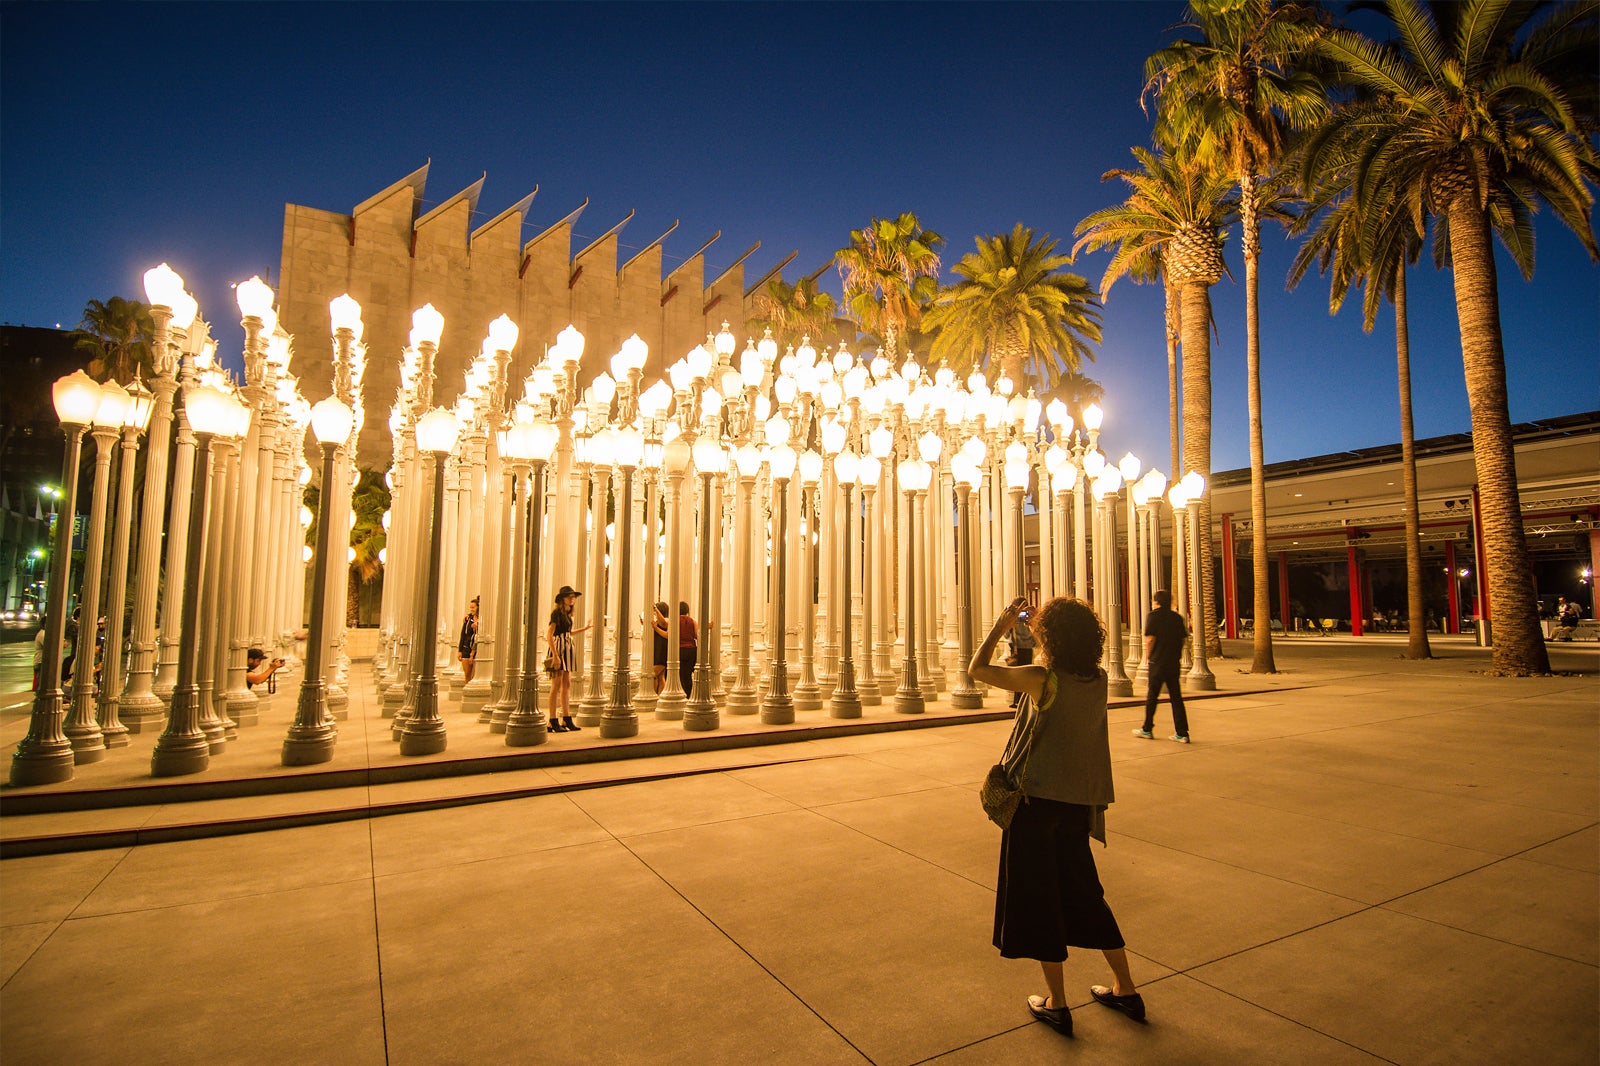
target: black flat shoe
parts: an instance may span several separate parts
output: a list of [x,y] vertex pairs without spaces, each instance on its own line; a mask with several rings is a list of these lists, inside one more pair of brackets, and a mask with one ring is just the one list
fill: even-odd
[[1034,1018],[1046,1024],[1065,1036],[1073,1037],[1073,1025],[1069,1007],[1047,1007],[1048,997],[1035,996],[1028,996],[1027,1004],[1030,1012]]
[[1124,996],[1115,995],[1109,987],[1095,985],[1090,988],[1092,997],[1101,1004],[1122,1013],[1134,1021],[1143,1023],[1145,1019],[1145,1006],[1141,995],[1137,993]]

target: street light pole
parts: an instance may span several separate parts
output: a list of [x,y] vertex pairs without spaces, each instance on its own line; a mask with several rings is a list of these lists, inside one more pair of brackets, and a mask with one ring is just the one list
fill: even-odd
[[424,590],[420,648],[420,663],[415,682],[415,702],[413,712],[398,727],[401,754],[409,756],[434,754],[445,750],[448,740],[445,725],[439,714],[438,701],[437,651],[434,636],[438,626],[444,502],[443,482],[445,462],[460,430],[455,415],[448,409],[437,407],[417,421],[418,448],[432,455],[431,516],[428,540],[428,560]]
[[54,406],[67,436],[61,480],[63,492],[58,511],[48,579],[48,596],[45,621],[45,655],[28,731],[14,753],[9,780],[13,787],[49,784],[70,780],[74,775],[73,747],[63,732],[64,706],[61,679],[62,648],[71,558],[71,529],[73,525],[82,439],[99,404],[99,392],[93,381],[80,370],[57,381],[53,387]]
[[704,731],[716,729],[720,723],[719,713],[713,702],[709,638],[713,628],[713,609],[711,557],[713,496],[712,483],[714,475],[726,469],[728,456],[712,432],[703,432],[691,448],[694,465],[701,478],[700,522],[699,617],[700,648],[693,674],[692,692],[684,711],[684,728],[688,731]]
[[523,440],[511,443],[515,458],[532,462],[532,483],[526,523],[519,523],[526,544],[522,553],[525,563],[521,584],[525,589],[524,629],[521,644],[521,664],[516,708],[507,719],[505,735],[506,746],[536,746],[548,739],[548,720],[540,709],[538,699],[538,612],[533,605],[537,602],[544,520],[544,471],[557,443],[559,430],[547,421],[539,420],[525,426],[513,426],[511,433],[520,435]]
[[906,508],[908,516],[905,586],[905,655],[901,683],[894,696],[894,711],[903,714],[922,714],[925,709],[925,700],[919,684],[918,672],[916,618],[917,607],[916,598],[916,545],[915,496],[926,483],[923,476],[926,468],[917,458],[900,461],[898,468],[900,486],[906,498]]
[[1210,619],[1204,618],[1203,569],[1201,554],[1204,543],[1201,526],[1202,498],[1206,488],[1204,476],[1192,470],[1184,476],[1183,483],[1188,495],[1191,577],[1190,603],[1193,607],[1193,664],[1185,682],[1196,691],[1210,691],[1216,688],[1215,678],[1207,665],[1206,637],[1210,629]]
[[[786,655],[785,605],[786,595],[786,536],[788,504],[788,484],[794,472],[797,457],[793,449],[780,439],[769,451],[768,460],[774,495],[777,505],[773,530],[774,552],[774,602],[772,640],[774,654],[769,688],[761,704],[760,718],[764,724],[788,724],[794,722],[794,703],[788,691]],[[768,438],[776,439],[769,422]],[[782,421],[775,417],[773,424]]]
[[851,586],[852,580],[851,547],[854,538],[852,534],[852,491],[858,475],[858,458],[852,450],[843,450],[834,457],[835,477],[843,490],[844,515],[842,543],[843,565],[843,587],[839,605],[842,615],[842,633],[837,680],[829,702],[830,717],[849,719],[862,717],[862,703],[856,689],[852,642]]

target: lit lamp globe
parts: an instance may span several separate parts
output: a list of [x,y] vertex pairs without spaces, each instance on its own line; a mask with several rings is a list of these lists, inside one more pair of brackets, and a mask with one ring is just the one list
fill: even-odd
[[739,446],[734,452],[733,461],[738,470],[741,477],[753,479],[759,472],[763,459],[761,450],[748,444]]
[[1197,471],[1191,470],[1183,476],[1181,480],[1186,496],[1190,502],[1197,500],[1203,495],[1205,488],[1205,478]]
[[585,336],[574,326],[570,324],[558,333],[555,348],[556,360],[565,367],[574,367],[581,362],[585,344]]
[[[148,302],[153,305],[167,308],[175,311],[185,292],[183,279],[164,262],[157,266],[146,271],[144,275],[144,286]],[[180,328],[187,328],[192,319],[182,323]]]
[[693,380],[704,380],[709,373],[714,360],[713,354],[702,345],[698,345],[688,353],[685,361],[690,375]]
[[625,469],[636,469],[642,461],[644,448],[643,435],[636,429],[630,426],[613,431],[614,460],[616,465]]
[[796,469],[797,453],[787,443],[769,449],[767,459],[771,475],[775,480],[786,481],[792,477]]
[[669,477],[680,477],[686,474],[692,458],[692,451],[690,445],[680,436],[666,443],[663,449],[663,466]]
[[864,488],[876,488],[881,478],[882,465],[879,459],[871,455],[864,455],[859,460],[857,468],[857,476],[860,483]]
[[63,425],[83,427],[92,424],[101,401],[100,388],[85,372],[78,370],[57,380],[52,387],[52,398],[58,418]]
[[515,347],[519,336],[519,328],[507,315],[501,314],[489,324],[488,337],[489,343],[495,351],[509,351]]
[[769,328],[757,345],[757,354],[763,362],[770,365],[777,358],[778,346],[772,336]]
[[1025,491],[1028,485],[1029,477],[1029,464],[1024,460],[1017,461],[1008,459],[1004,465],[1004,477],[1008,490],[1019,492]]
[[616,390],[616,380],[611,374],[602,373],[594,379],[590,386],[593,398],[597,405],[608,408],[615,396]]
[[820,434],[823,451],[830,455],[837,455],[845,445],[848,433],[847,427],[842,423],[830,417],[821,424]]
[[1146,495],[1149,500],[1159,500],[1166,493],[1168,482],[1166,476],[1161,471],[1153,469],[1144,476],[1143,480],[1146,486]]
[[1131,452],[1124,455],[1117,465],[1122,478],[1126,482],[1131,484],[1138,480],[1142,467],[1142,462]]
[[[852,485],[856,483],[861,467],[862,460],[851,450],[846,450],[836,453],[833,463],[835,476],[841,485]],[[820,455],[817,462],[820,468]],[[808,456],[816,453],[808,452]]]
[[728,460],[727,452],[713,436],[700,436],[693,444],[691,450],[693,463],[696,470],[705,475],[718,474],[726,471]]
[[1084,473],[1090,481],[1096,480],[1106,467],[1106,460],[1104,454],[1097,450],[1092,450],[1083,455],[1083,465]]
[[732,356],[736,344],[735,337],[728,328],[728,323],[724,321],[722,330],[715,336],[714,343],[717,355],[722,358],[727,358]]
[[350,407],[334,396],[329,396],[311,407],[311,421],[313,433],[318,442],[322,444],[338,444],[347,440],[353,424],[354,415]]
[[444,324],[443,315],[429,302],[413,312],[412,328],[413,326],[412,340],[414,345],[427,344],[437,347],[441,337]]
[[264,321],[272,312],[274,297],[273,290],[258,276],[253,276],[248,280],[239,284],[235,291],[236,299],[241,315],[247,319],[252,318]]
[[[918,454],[923,463],[932,465],[937,463],[942,452],[943,443],[938,433],[928,432],[919,439],[917,445]],[[925,481],[922,487],[926,489],[928,482]]]
[[416,437],[418,446],[421,450],[437,455],[449,453],[453,448],[460,430],[458,421],[453,412],[446,408],[435,407],[419,419],[416,426]]
[[200,385],[187,390],[184,398],[185,410],[191,429],[196,433],[211,436],[229,433],[233,425],[232,401],[230,397],[214,385]]
[[1084,427],[1091,432],[1099,431],[1103,423],[1104,413],[1098,404],[1091,403],[1082,413]]
[[[802,483],[808,487],[815,487],[820,479],[824,464],[823,456],[816,451],[808,449],[798,457],[798,467]],[[854,469],[852,465],[851,470],[853,482]]]
[[1056,427],[1058,437],[1071,431],[1072,420],[1067,407],[1060,398],[1052,399],[1045,409],[1045,417],[1051,426]]
[[528,458],[535,462],[548,462],[553,455],[559,440],[559,428],[547,421],[539,420],[527,426],[525,431],[528,439]]
[[772,447],[786,445],[789,439],[791,428],[789,422],[779,415],[768,420],[765,426],[765,439],[767,444]]
[[[329,305],[331,328],[336,333],[347,330],[359,337],[363,330],[360,304],[346,293],[331,300]],[[438,343],[435,335],[434,343]]]
[[93,423],[97,431],[103,429],[121,429],[129,402],[128,394],[122,387],[113,381],[109,380],[99,386],[99,398],[93,418]]

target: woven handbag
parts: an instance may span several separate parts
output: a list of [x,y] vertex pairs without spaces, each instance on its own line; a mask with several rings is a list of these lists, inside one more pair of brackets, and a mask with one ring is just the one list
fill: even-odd
[[1022,798],[1021,783],[1039,716],[1036,706],[1030,697],[1024,696],[1020,704],[1013,732],[1001,760],[989,770],[979,790],[981,804],[988,818],[1002,829],[1007,829]]

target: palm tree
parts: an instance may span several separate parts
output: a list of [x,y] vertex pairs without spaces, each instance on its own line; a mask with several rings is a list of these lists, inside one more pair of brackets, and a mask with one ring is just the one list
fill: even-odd
[[[1089,215],[1075,227],[1080,238],[1073,250],[1115,248],[1100,285],[1103,299],[1108,297],[1114,282],[1125,275],[1142,282],[1159,275],[1170,292],[1176,293],[1176,321],[1168,320],[1168,332],[1182,331],[1182,469],[1193,469],[1209,479],[1211,472],[1211,376],[1210,347],[1212,324],[1210,289],[1228,271],[1223,255],[1223,228],[1236,217],[1237,199],[1230,195],[1231,179],[1221,172],[1184,157],[1134,147],[1138,168],[1108,170],[1102,180],[1121,179],[1131,190],[1127,200]],[[1201,528],[1205,539],[1200,561],[1202,593],[1199,616],[1203,621],[1208,649],[1220,650],[1215,628],[1214,567],[1210,544],[1209,503],[1203,500]],[[1169,346],[1169,374],[1177,368]],[[1172,473],[1175,478],[1182,472],[1175,456]],[[1178,390],[1168,383],[1175,401]]]
[[[1432,658],[1427,632],[1417,482],[1405,277],[1407,264],[1415,264],[1422,247],[1422,227],[1385,197],[1388,189],[1366,190],[1367,197],[1358,197],[1350,185],[1351,167],[1336,168],[1327,191],[1319,191],[1310,198],[1313,206],[1296,224],[1294,232],[1312,231],[1292,264],[1288,285],[1295,287],[1313,263],[1330,278],[1330,314],[1337,314],[1352,284],[1363,285],[1363,330],[1371,332],[1383,295],[1388,295],[1394,307],[1398,385],[1401,429],[1403,502],[1407,569],[1408,659]],[[1382,221],[1368,227],[1363,216],[1371,213]],[[1336,198],[1324,213],[1319,207],[1330,200],[1329,192]]]
[[1266,537],[1265,480],[1260,387],[1259,308],[1259,263],[1263,184],[1273,173],[1290,131],[1311,125],[1328,106],[1322,83],[1300,62],[1317,36],[1318,22],[1314,8],[1271,0],[1191,0],[1188,19],[1179,29],[1198,32],[1200,40],[1179,39],[1150,57],[1146,64],[1147,88],[1158,97],[1158,117],[1172,140],[1229,169],[1239,185],[1242,246],[1245,264],[1247,367],[1249,414],[1254,612],[1252,673],[1275,672],[1270,625],[1269,567]]
[[75,346],[91,355],[87,373],[98,381],[113,380],[123,384],[131,383],[137,371],[147,378],[156,376],[150,344],[155,332],[148,304],[114,296],[105,301],[92,300],[86,305],[79,330],[74,331]]
[[903,334],[920,327],[923,311],[937,294],[940,262],[937,250],[943,243],[943,237],[922,227],[916,215],[906,211],[894,219],[872,219],[866,227],[850,232],[850,244],[836,253],[835,260],[842,279],[846,307],[864,331],[880,339],[884,357],[896,363]]
[[[1333,31],[1318,44],[1318,51],[1339,66],[1347,83],[1376,97],[1338,109],[1307,154],[1307,169],[1313,176],[1348,161],[1359,188],[1384,188],[1414,218],[1435,215],[1435,262],[1451,268],[1472,427],[1490,607],[1495,621],[1493,663],[1497,673],[1519,675],[1549,672],[1549,660],[1539,625],[1518,498],[1491,232],[1497,232],[1526,278],[1533,267],[1532,211],[1548,204],[1596,260],[1600,258],[1593,228],[1593,191],[1600,164],[1592,139],[1597,122],[1592,59],[1600,36],[1600,3],[1511,5],[1483,0],[1444,4],[1389,0],[1384,9],[1398,36],[1384,45],[1350,31]],[[1329,149],[1348,143],[1355,149],[1330,155]]]
[[1060,398],[1076,424],[1081,424],[1083,410],[1090,405],[1100,403],[1104,398],[1104,388],[1101,382],[1091,378],[1079,371],[1069,371],[1061,376],[1053,389],[1040,399],[1047,405],[1051,400]]
[[764,329],[770,328],[780,347],[799,344],[807,336],[819,347],[840,332],[833,296],[818,288],[817,280],[820,270],[815,274],[801,278],[791,286],[780,277],[771,278],[752,300],[754,314],[745,324],[750,335],[759,336]]
[[390,507],[391,495],[381,471],[362,469],[351,498],[354,521],[350,534],[350,546],[355,549],[355,556],[348,569],[347,582],[346,624],[353,627],[359,624],[360,586],[377,578],[383,571],[378,554],[386,545],[386,533],[382,524],[383,515]]
[[1041,394],[1055,388],[1064,373],[1077,372],[1083,359],[1095,359],[1090,344],[1101,341],[1100,302],[1085,278],[1062,269],[1071,263],[1071,257],[1054,253],[1057,243],[1046,234],[1036,240],[1033,230],[1018,222],[1010,234],[975,238],[976,250],[962,257],[952,268],[959,280],[941,291],[924,317],[924,328],[935,334],[930,354],[964,375],[975,369],[992,370],[1020,384],[1030,367],[1033,387]]

